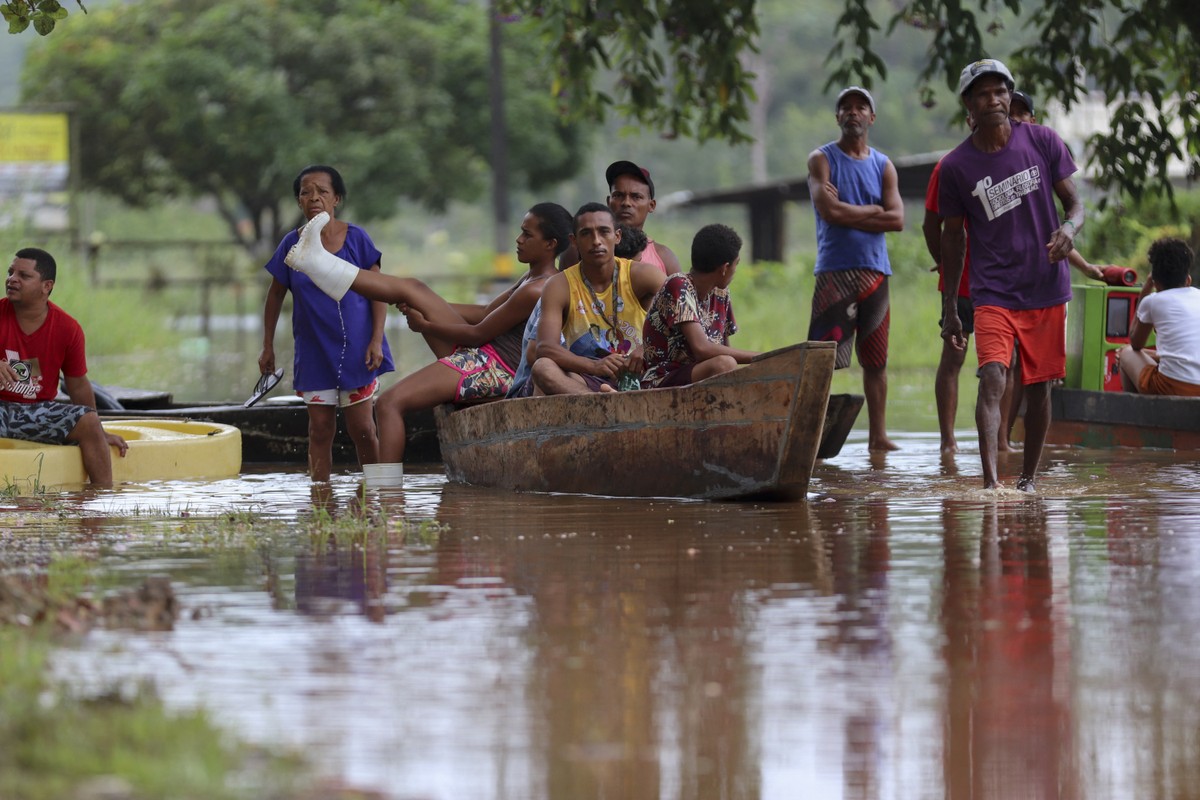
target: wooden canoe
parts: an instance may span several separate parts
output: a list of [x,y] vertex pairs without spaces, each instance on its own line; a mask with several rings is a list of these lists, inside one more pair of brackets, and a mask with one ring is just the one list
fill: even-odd
[[[98,410],[103,419],[146,418],[209,422],[238,427],[242,433],[242,460],[247,463],[307,463],[308,431],[308,414],[299,397],[269,398],[249,408],[239,404],[217,403],[176,403],[169,393],[106,386],[102,388],[123,407]],[[407,431],[406,461],[410,463],[435,463],[441,461],[432,409],[409,413],[405,415]],[[357,464],[357,454],[345,428],[343,415],[339,414],[333,449],[334,464]]]
[[439,407],[435,414],[446,476],[452,481],[513,490],[622,496],[712,499],[761,498],[804,498],[823,435],[835,354],[834,342],[806,342],[761,355],[745,367],[686,387],[506,400],[467,408]]
[[[129,445],[127,456],[121,457],[113,450],[112,462],[114,484],[185,479],[218,479],[237,475],[241,467],[241,435],[237,428],[221,424],[155,419],[103,420],[105,430],[123,437]],[[79,448],[72,445],[50,445],[11,439],[0,439],[0,484],[22,491],[44,487],[78,486],[88,482]]]

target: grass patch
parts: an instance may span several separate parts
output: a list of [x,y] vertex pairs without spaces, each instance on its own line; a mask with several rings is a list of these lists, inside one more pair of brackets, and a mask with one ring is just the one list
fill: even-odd
[[[747,349],[765,351],[806,340],[808,332],[815,281],[812,256],[800,256],[784,264],[770,262],[741,265],[731,287],[739,330],[733,344]],[[903,371],[914,368],[936,369],[942,343],[939,330],[940,306],[936,275],[928,271],[928,253],[923,254],[924,244],[906,233],[888,241],[894,274],[889,283],[891,314],[891,332],[889,344],[889,367]]]
[[[152,686],[119,681],[96,690],[75,690],[50,678],[48,666],[53,649],[61,643],[52,636],[53,614],[44,623],[21,627],[0,627],[0,797],[10,800],[44,800],[84,796],[229,799],[347,797],[337,789],[325,790],[314,772],[299,755],[249,746],[219,728],[204,710],[168,710]],[[358,511],[336,514],[321,507],[297,519],[265,519],[260,510],[239,508],[203,515],[187,509],[168,513],[133,510],[124,547],[135,550],[141,541],[157,549],[179,546],[202,558],[207,570],[271,576],[270,564],[298,552],[324,552],[331,549],[384,551],[397,545],[424,548],[433,546],[445,528],[435,520],[392,516],[365,500]],[[47,599],[69,608],[75,598],[98,592],[97,581],[106,578],[94,555],[54,554],[39,584]]]
[[52,800],[79,795],[86,786],[121,787],[126,793],[114,796],[149,798],[256,798],[289,796],[301,772],[298,758],[252,751],[220,731],[202,710],[171,714],[148,687],[119,688],[84,698],[45,678],[50,644],[44,635],[0,628],[0,746],[0,796],[14,800]]

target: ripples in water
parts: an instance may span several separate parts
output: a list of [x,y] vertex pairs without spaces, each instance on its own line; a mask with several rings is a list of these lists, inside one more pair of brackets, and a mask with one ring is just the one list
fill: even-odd
[[[934,436],[910,435],[897,453],[870,457],[861,438],[816,470],[809,504],[731,504],[521,495],[449,485],[438,472],[409,474],[402,490],[359,497],[356,477],[339,476],[322,496],[299,474],[268,472],[210,484],[165,484],[62,499],[68,518],[43,521],[26,509],[24,531],[0,533],[0,548],[15,556],[24,540],[85,552],[122,581],[160,572],[171,576],[186,611],[173,633],[95,632],[57,658],[57,673],[85,687],[149,676],[172,705],[209,707],[218,721],[251,740],[299,745],[327,771],[390,797],[841,797],[1111,798],[1186,796],[1200,783],[1199,713],[1187,699],[1200,694],[1200,548],[1196,454],[1048,450],[1038,496],[981,489],[976,452],[943,459]],[[295,534],[254,537],[210,551],[186,540],[186,519],[246,511]],[[307,521],[365,514],[382,521],[383,533],[347,539],[303,534]],[[429,536],[406,536],[403,525],[435,524]],[[1018,470],[1018,454],[1002,457],[1002,474]]]

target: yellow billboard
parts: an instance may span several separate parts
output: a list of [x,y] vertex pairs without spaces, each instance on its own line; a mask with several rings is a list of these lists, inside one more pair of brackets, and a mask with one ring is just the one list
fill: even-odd
[[0,113],[0,163],[54,163],[67,164],[69,152],[69,125],[67,114],[40,113]]
[[70,170],[69,141],[69,116],[64,113],[38,113],[0,112],[0,226],[6,226],[20,220],[37,228],[63,231],[69,225],[68,190]]

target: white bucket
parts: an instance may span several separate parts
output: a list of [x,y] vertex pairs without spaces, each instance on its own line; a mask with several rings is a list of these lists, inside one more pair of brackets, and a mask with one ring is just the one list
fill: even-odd
[[399,487],[403,485],[403,463],[380,463],[363,465],[363,473],[365,484],[369,487],[375,488],[386,487]]

